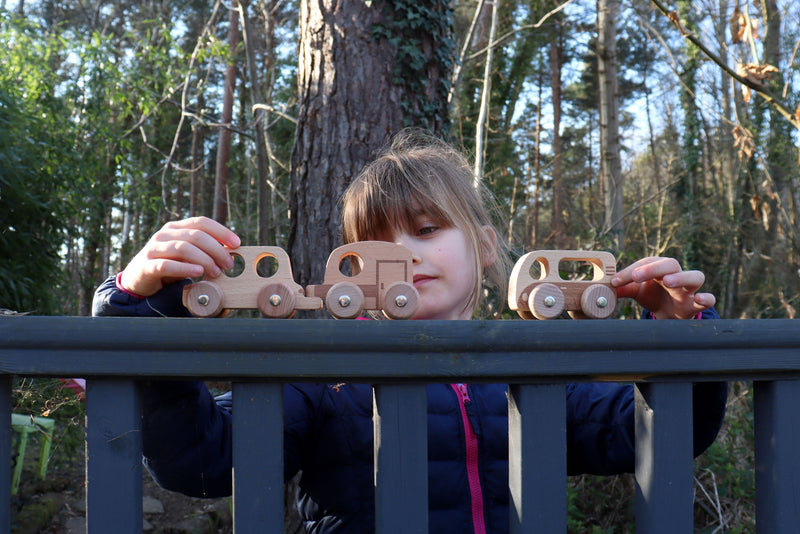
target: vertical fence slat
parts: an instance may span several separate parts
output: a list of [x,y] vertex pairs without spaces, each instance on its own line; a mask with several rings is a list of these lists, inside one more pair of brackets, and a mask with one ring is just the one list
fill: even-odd
[[549,385],[512,385],[509,389],[509,480],[511,504],[510,509],[510,534],[520,534],[534,532],[567,532],[566,465],[566,390],[563,384]]
[[141,411],[139,388],[133,380],[103,379],[87,380],[86,410],[87,416],[87,524],[89,532],[113,532],[119,534],[142,534],[142,466]]
[[376,534],[428,534],[428,472],[427,437],[427,387],[423,384],[395,384],[391,385],[375,385],[374,390],[374,409],[375,495]]
[[282,398],[282,384],[262,383],[234,383],[233,388],[233,498],[234,528],[236,532],[282,533],[284,525],[283,421]]
[[636,531],[651,534],[669,534],[677,532],[693,532],[693,468],[692,383],[643,383],[636,386],[636,414],[635,418],[636,452]]
[[11,511],[10,507],[11,487],[11,465],[10,461],[12,457],[11,447],[12,441],[11,419],[12,407],[11,393],[12,379],[10,375],[0,377],[0,419],[5,422],[0,426],[0,458],[4,458],[9,460],[0,462],[0,480],[5,480],[5,483],[0,484],[0,532],[10,532],[11,526]]
[[758,381],[754,383],[756,510],[757,532],[773,534],[796,532],[800,521],[800,464],[797,460],[800,443],[797,409],[800,404],[800,380],[785,381]]

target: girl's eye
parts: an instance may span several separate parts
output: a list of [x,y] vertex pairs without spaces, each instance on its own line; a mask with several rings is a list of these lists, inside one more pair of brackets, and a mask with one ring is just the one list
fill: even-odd
[[439,227],[433,226],[424,226],[418,230],[418,234],[422,236],[430,235],[431,234],[435,232],[438,228]]

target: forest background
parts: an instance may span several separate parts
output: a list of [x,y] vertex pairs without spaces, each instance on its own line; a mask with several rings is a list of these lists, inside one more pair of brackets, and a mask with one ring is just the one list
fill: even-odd
[[[726,318],[795,318],[800,307],[797,218],[800,214],[800,7],[795,0],[595,0],[382,0],[341,2],[296,0],[48,1],[0,0],[0,283],[0,307],[42,315],[90,315],[92,292],[105,277],[120,270],[156,229],[169,220],[196,215],[210,216],[232,227],[246,244],[277,244],[289,252],[299,284],[320,283],[327,253],[338,245],[338,195],[361,168],[400,128],[421,127],[463,148],[475,162],[476,175],[497,195],[502,223],[516,255],[539,248],[609,249],[625,264],[644,255],[668,255],[707,274],[706,287],[717,296],[719,313]],[[704,532],[752,530],[752,402],[749,383],[734,384],[724,434],[697,465],[697,523]],[[570,524],[573,531],[625,531],[632,523],[630,478],[577,477],[570,482]],[[18,390],[19,404],[55,406],[53,390],[27,382]],[[620,314],[632,317],[637,311],[628,305]]]

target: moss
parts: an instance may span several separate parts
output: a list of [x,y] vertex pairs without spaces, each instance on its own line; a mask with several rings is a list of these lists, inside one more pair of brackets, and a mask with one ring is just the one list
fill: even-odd
[[15,527],[13,531],[18,534],[31,534],[38,533],[49,524],[54,516],[63,507],[63,498],[56,494],[45,494],[38,499],[25,504],[18,513],[15,519]]

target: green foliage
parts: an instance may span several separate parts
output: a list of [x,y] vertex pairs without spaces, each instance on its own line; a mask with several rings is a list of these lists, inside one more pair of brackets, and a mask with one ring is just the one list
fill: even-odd
[[[22,95],[12,93],[9,88],[21,86],[12,48],[0,53],[0,307],[51,315],[58,309],[58,294],[55,290],[63,279],[60,270],[59,247],[63,241],[66,224],[60,198],[74,164],[69,139],[49,129],[48,117],[56,112],[55,103],[44,91],[35,94],[32,101],[22,100]],[[30,82],[31,72],[26,75],[26,82]]]
[[[399,0],[384,3],[385,25],[374,25],[372,29],[373,39],[387,39],[396,50],[395,62],[393,70],[393,83],[405,88],[404,95],[416,95],[405,99],[401,102],[407,126],[415,126],[435,132],[447,131],[449,123],[445,105],[449,89],[449,75],[454,61],[455,43],[452,32],[453,14],[451,3],[445,0],[422,2],[411,0]],[[430,69],[438,71],[440,79],[433,91],[424,84]]]
[[635,485],[633,475],[624,475],[604,477],[582,475],[569,478],[567,490],[568,532],[575,533],[609,534],[635,531],[634,504]]
[[69,466],[82,451],[85,439],[84,423],[85,415],[85,405],[73,391],[64,387],[58,379],[44,378],[16,378],[12,386],[13,400],[13,412],[21,414],[50,417],[55,420],[56,424],[52,441],[51,457],[49,469],[57,470],[62,466]]

